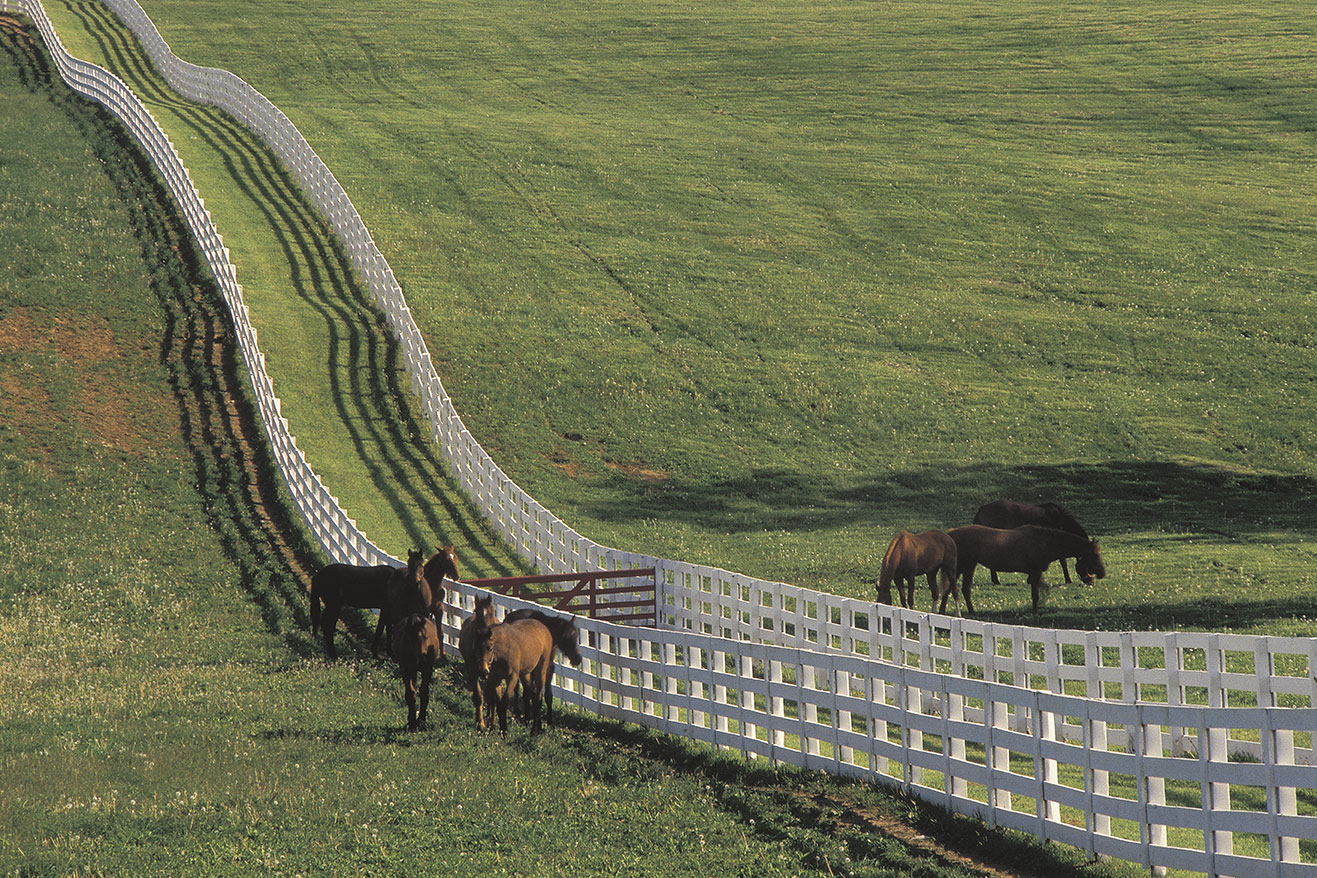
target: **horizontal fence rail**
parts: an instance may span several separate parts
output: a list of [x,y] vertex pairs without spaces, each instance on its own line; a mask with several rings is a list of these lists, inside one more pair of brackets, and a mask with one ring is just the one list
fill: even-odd
[[[655,626],[657,620],[655,574],[654,567],[628,570],[604,571],[466,580],[471,585],[497,593],[536,603],[543,603],[557,610],[620,624]],[[627,580],[620,585],[607,586],[600,583]]]
[[1049,629],[992,623],[915,611],[689,565],[660,562],[661,624],[718,636],[866,657],[938,672],[1052,692],[1125,703],[1148,702],[1182,705],[1311,708],[1317,705],[1317,639],[1194,632],[1099,632]]
[[[337,180],[283,114],[237,76],[177,60],[135,0],[104,0],[134,31],[172,87],[191,99],[219,106],[261,134],[333,226],[398,336],[413,385],[454,478],[523,557],[548,573],[655,568],[659,628],[582,619],[584,664],[559,668],[560,696],[584,710],[784,763],[899,784],[920,797],[1002,826],[1146,865],[1221,874],[1317,875],[1317,776],[1313,752],[1314,640],[1216,634],[1069,632],[982,623],[904,610],[600,546],[569,528],[504,475],[461,423],[437,376],[396,281]],[[32,19],[69,87],[113,111],[140,143],[171,190],[225,298],[274,454],[298,510],[329,557],[352,564],[400,563],[369,541],[311,470],[283,418],[227,250],[173,146],[138,98],[116,77],[65,52],[39,0],[0,0],[0,11],[17,11]],[[451,582],[443,629],[448,649],[479,589]],[[530,605],[513,597],[500,597],[502,607]]]

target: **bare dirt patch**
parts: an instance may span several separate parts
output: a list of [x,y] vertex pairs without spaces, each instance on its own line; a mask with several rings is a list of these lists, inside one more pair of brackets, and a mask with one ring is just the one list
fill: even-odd
[[670,473],[637,462],[627,463],[607,461],[606,465],[611,469],[621,472],[640,481],[653,484],[666,481],[671,478]]

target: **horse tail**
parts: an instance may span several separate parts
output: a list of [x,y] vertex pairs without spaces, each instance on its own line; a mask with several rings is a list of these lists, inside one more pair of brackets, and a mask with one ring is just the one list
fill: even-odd
[[314,634],[320,626],[321,622],[321,600],[318,585],[319,572],[312,577],[310,587],[308,591],[310,607],[310,633]]
[[898,548],[905,532],[901,531],[893,538],[884,556],[880,570],[879,584],[877,588],[879,595],[890,603],[891,599],[891,586],[896,574],[896,566],[898,562]]

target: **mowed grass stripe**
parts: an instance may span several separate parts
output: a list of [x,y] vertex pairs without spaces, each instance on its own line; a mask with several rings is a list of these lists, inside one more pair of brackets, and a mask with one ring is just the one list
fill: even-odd
[[345,257],[322,222],[302,201],[299,190],[255,136],[218,110],[196,106],[179,98],[159,79],[132,36],[102,4],[90,3],[65,7],[113,70],[141,95],[158,119],[174,124],[174,142],[189,144],[194,156],[183,155],[223,234],[231,227],[235,209],[245,210],[246,231],[226,235],[284,406],[284,412],[309,459],[368,535],[399,556],[410,547],[432,548],[439,543],[456,542],[470,575],[511,573],[522,569],[510,551],[499,543],[445,478],[440,457],[412,416],[406,383],[399,374],[398,352]]

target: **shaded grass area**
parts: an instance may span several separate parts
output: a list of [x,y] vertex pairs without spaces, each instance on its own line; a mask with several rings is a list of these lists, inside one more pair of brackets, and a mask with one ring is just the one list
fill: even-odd
[[126,80],[170,131],[232,252],[286,416],[309,460],[370,538],[400,558],[408,548],[457,544],[463,575],[508,575],[524,568],[447,480],[441,456],[413,415],[409,386],[400,372],[399,351],[344,254],[321,219],[302,200],[300,191],[256,136],[222,112],[182,101],[161,81],[131,35],[102,3],[69,4],[66,11],[111,70]]
[[53,82],[48,58],[12,19],[0,17],[0,181],[9,195],[0,207],[0,383],[8,396],[0,414],[0,730],[0,870],[7,874],[422,874],[437,870],[496,875],[997,875],[966,857],[1053,875],[1108,875],[1066,854],[937,814],[875,789],[786,770],[754,769],[734,757],[567,711],[561,727],[533,740],[518,726],[506,740],[476,736],[455,663],[440,669],[428,730],[407,735],[400,685],[390,667],[367,658],[361,626],[347,660],[326,664],[309,636],[300,584],[310,553],[280,498],[234,361],[221,300],[193,254],[166,194],[113,119]]
[[[149,0],[145,5],[180,56],[240,73],[290,114],[349,191],[402,282],[457,408],[500,465],[548,507],[600,542],[866,597],[893,531],[961,525],[994,497],[1063,502],[1104,541],[1109,576],[1099,590],[1053,589],[1046,624],[1181,625],[1312,633],[1289,609],[1317,597],[1312,546],[1314,278],[1313,110],[1312,18],[1304,4],[1157,3],[1061,9],[1047,2],[685,5],[655,0],[576,4],[566,11],[526,2],[405,4],[384,11],[326,0],[296,4]],[[1028,620],[1026,593],[1015,584],[979,592],[993,619]]]

